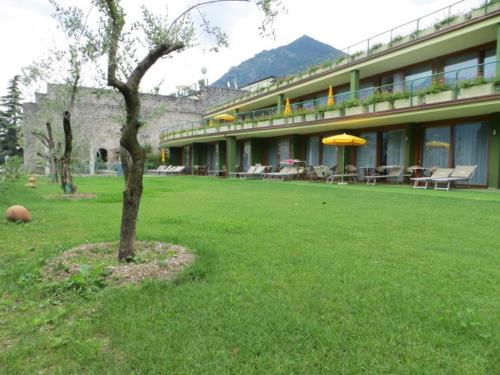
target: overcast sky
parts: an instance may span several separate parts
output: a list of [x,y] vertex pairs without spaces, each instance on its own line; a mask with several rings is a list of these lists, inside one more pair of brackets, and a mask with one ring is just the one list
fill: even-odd
[[[260,38],[257,30],[261,17],[254,4],[234,3],[226,3],[206,7],[205,11],[213,24],[217,24],[226,30],[230,39],[230,47],[217,53],[206,51],[206,44],[202,38],[200,46],[157,64],[145,77],[141,89],[146,92],[163,79],[161,93],[172,93],[176,86],[192,84],[202,77],[201,68],[207,67],[207,77],[211,83],[217,79],[231,67],[253,56],[264,49],[270,49],[289,43],[303,35],[307,35],[340,49],[415,18],[451,4],[453,0],[352,0],[348,1],[332,0],[282,0],[288,11],[279,18],[276,24],[277,35],[274,40]],[[9,79],[20,72],[20,68],[28,64],[38,57],[42,56],[48,47],[61,40],[56,27],[56,23],[51,17],[51,7],[48,0],[1,0],[0,25],[0,34],[2,49],[0,76],[0,92],[3,96]],[[190,4],[194,4],[198,0],[122,0],[126,11],[132,17],[138,14],[138,5],[142,3],[156,11],[163,11],[168,4],[170,16],[177,15]],[[90,0],[59,0],[65,4],[78,5],[85,9],[89,9]],[[471,7],[484,0],[467,0],[466,5]]]

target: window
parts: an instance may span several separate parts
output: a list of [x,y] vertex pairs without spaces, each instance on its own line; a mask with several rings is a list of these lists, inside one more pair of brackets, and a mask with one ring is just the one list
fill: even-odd
[[478,165],[471,183],[485,185],[487,184],[487,159],[488,137],[488,129],[487,124],[481,123],[475,123],[471,124],[467,124],[459,125],[454,128],[455,132],[454,157],[454,165]]
[[475,52],[465,54],[451,57],[446,60],[444,70],[444,74],[445,82],[449,84],[454,84],[461,81],[473,79],[477,77],[479,60],[476,52]]
[[322,147],[322,155],[323,157],[322,164],[331,167],[336,166],[337,162],[337,147],[323,144]]
[[284,138],[279,140],[279,156],[280,160],[277,161],[280,162],[280,161],[290,159],[290,141],[288,138]]
[[496,49],[491,49],[486,51],[484,61],[484,77],[488,79],[489,78],[494,78],[496,74],[496,64],[495,62],[497,61],[496,54]]
[[425,64],[425,65],[413,68],[406,74],[405,78],[406,84],[406,88],[409,92],[411,90],[415,91],[431,86],[432,82],[432,68],[430,64]]
[[445,168],[449,166],[450,138],[450,127],[438,127],[436,128],[426,128],[425,131],[424,143],[423,162],[423,167],[440,167]]
[[340,104],[346,100],[350,99],[351,95],[350,90],[350,88],[346,87],[339,89],[334,92],[334,96],[336,104]]
[[405,135],[405,131],[401,129],[387,132],[387,154],[386,165],[395,165],[404,166],[404,159]]
[[375,167],[376,163],[377,137],[377,132],[371,132],[369,133],[362,133],[360,136],[368,141],[364,146],[358,146],[356,151],[357,161],[357,165],[359,168],[366,167]]
[[367,82],[360,85],[359,98],[359,100],[363,101],[364,100],[368,97],[374,93],[374,87],[372,82]]
[[314,166],[319,164],[319,150],[320,138],[318,137],[310,137],[307,139],[306,146],[306,160],[307,164],[312,165]]
[[268,156],[267,154],[268,165],[272,167],[275,171],[278,166],[279,166],[278,153],[277,141],[275,140],[270,140],[268,146]]
[[243,147],[243,162],[242,166],[244,171],[246,171],[249,169],[251,160],[251,141],[245,141]]

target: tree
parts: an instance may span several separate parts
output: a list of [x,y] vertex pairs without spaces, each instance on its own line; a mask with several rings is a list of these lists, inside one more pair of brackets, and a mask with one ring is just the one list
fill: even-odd
[[[119,0],[93,0],[102,12],[107,26],[103,30],[105,38],[108,58],[107,65],[107,83],[122,94],[125,103],[126,117],[120,140],[122,165],[125,179],[118,260],[128,260],[134,256],[134,247],[136,236],[136,225],[143,188],[143,179],[145,156],[145,151],[138,141],[138,131],[143,124],[139,91],[141,80],[148,71],[158,60],[192,47],[195,41],[195,28],[188,15],[196,9],[203,18],[203,31],[215,37],[215,48],[227,45],[227,36],[219,27],[211,25],[200,10],[204,6],[216,3],[229,2],[252,2],[252,0],[216,0],[200,2],[188,8],[172,21],[154,15],[143,6],[142,21],[132,24],[131,30],[125,31],[125,14]],[[262,34],[272,33],[272,23],[279,12],[280,2],[276,0],[255,0],[253,1],[264,14],[264,20],[260,28]],[[133,44],[138,41],[147,46],[148,52],[140,59],[126,59],[135,50]],[[142,32],[142,39],[131,37]]]
[[22,134],[22,99],[20,87],[20,76],[16,75],[8,82],[7,95],[1,97],[0,106],[4,109],[0,111],[0,158],[2,159],[6,156],[22,156],[22,148],[19,141],[19,135]]
[[46,133],[39,131],[32,132],[32,134],[40,140],[47,150],[47,152],[43,153],[37,152],[38,155],[49,163],[51,180],[54,183],[56,183],[58,179],[58,155],[60,151],[61,145],[59,142],[56,147],[53,135],[51,124],[48,120],[45,125],[46,127]]
[[[38,81],[62,81],[62,86],[57,98],[61,115],[64,134],[64,152],[57,160],[60,170],[61,187],[64,193],[72,193],[76,191],[76,187],[73,183],[71,171],[71,156],[73,145],[73,138],[71,124],[71,118],[82,79],[82,73],[86,66],[95,64],[99,57],[99,42],[95,39],[96,35],[92,33],[87,24],[88,16],[79,8],[70,6],[66,7],[61,6],[56,0],[48,0],[54,7],[53,17],[59,22],[59,27],[65,35],[66,43],[52,49],[47,57],[23,69],[25,82],[29,84]],[[46,118],[47,129],[46,140],[39,131],[33,134],[45,144],[50,142],[51,134],[50,121]],[[49,153],[55,151],[54,144],[52,140],[52,148]],[[51,167],[53,155],[49,157]]]

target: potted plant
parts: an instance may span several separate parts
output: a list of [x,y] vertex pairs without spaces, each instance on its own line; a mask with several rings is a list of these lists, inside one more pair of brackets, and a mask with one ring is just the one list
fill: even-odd
[[[410,107],[412,105],[412,101],[410,98],[410,94],[406,91],[401,91],[399,92],[395,92],[392,94],[392,98],[393,104],[394,109],[398,109]],[[417,104],[417,99],[416,97],[412,98],[415,100],[413,104]]]
[[495,88],[494,83],[490,80],[488,80],[483,77],[477,77],[477,78],[460,82],[459,86],[460,88],[458,95],[459,99],[481,96],[495,94]]
[[343,102],[342,105],[344,109],[345,116],[349,116],[358,115],[364,113],[364,108],[359,99],[350,99]]
[[283,125],[287,124],[288,120],[288,118],[286,118],[280,113],[276,114],[275,113],[272,117],[272,125],[275,126]]
[[267,116],[262,116],[258,118],[257,118],[256,122],[256,126],[259,127],[266,127],[271,125],[271,119]]
[[385,92],[378,92],[371,95],[363,101],[363,105],[367,106],[368,112],[383,111],[393,110],[393,102],[391,93]]
[[434,82],[429,88],[419,91],[419,97],[423,98],[425,104],[432,104],[446,101],[450,101],[455,99],[455,91],[450,88],[452,87],[448,84],[440,82]]
[[243,129],[250,129],[256,126],[256,120],[255,120],[252,118],[248,118],[244,120],[242,126]]
[[328,119],[337,118],[342,116],[343,107],[341,103],[337,105],[330,106],[326,106],[319,108],[318,113],[322,114],[323,119]]

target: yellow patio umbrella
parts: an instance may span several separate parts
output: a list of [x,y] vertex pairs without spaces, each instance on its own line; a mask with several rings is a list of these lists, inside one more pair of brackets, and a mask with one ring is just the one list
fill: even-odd
[[289,98],[287,98],[283,114],[284,116],[288,116],[292,115],[292,111]]
[[327,102],[327,106],[331,106],[335,105],[335,101],[333,91],[333,89],[331,85],[329,86],[329,90]]
[[162,163],[164,163],[166,158],[165,157],[165,150],[163,147],[161,150],[161,159]]
[[367,140],[362,138],[344,133],[344,134],[337,135],[329,137],[326,137],[322,139],[322,143],[327,145],[338,146],[359,146],[363,145],[367,143]]
[[214,116],[214,119],[217,120],[230,121],[234,121],[235,117],[233,115],[227,114],[222,114]]
[[440,141],[429,141],[425,143],[425,146],[433,148],[449,148],[450,146],[450,144],[446,142]]

